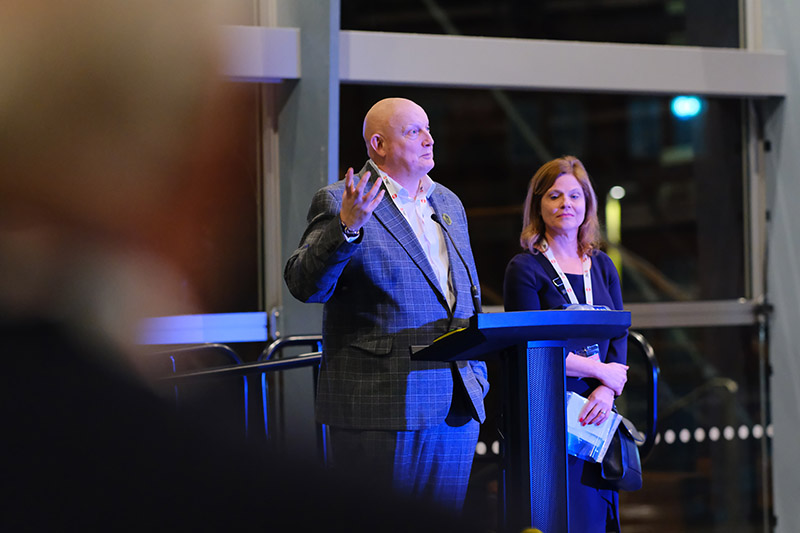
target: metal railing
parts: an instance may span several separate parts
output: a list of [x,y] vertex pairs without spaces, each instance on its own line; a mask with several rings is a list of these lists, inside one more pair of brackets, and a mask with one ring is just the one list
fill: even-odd
[[[187,353],[205,348],[225,349],[228,353],[232,354],[231,363],[227,365],[180,372],[170,374],[157,379],[157,383],[173,385],[177,391],[177,386],[202,381],[212,381],[241,376],[244,382],[244,400],[243,405],[245,421],[245,435],[250,437],[250,423],[249,407],[251,400],[248,393],[247,382],[248,376],[257,373],[261,374],[261,396],[260,400],[263,423],[263,436],[268,441],[276,434],[270,408],[273,403],[270,397],[270,385],[267,375],[271,373],[307,367],[318,369],[321,359],[321,349],[322,339],[320,335],[288,336],[273,342],[262,351],[257,361],[244,363],[238,355],[227,345],[202,345],[157,352],[153,355],[166,355],[180,351]],[[306,346],[317,350],[284,358],[280,357],[285,348]],[[323,460],[326,458],[326,433],[323,428],[317,427],[318,441]],[[314,372],[314,390],[316,390],[317,372]]]
[[[643,462],[654,447],[658,429],[658,383],[660,372],[660,368],[654,350],[645,337],[640,333],[633,331],[629,331],[629,343],[632,342],[639,348],[646,368],[647,393],[647,415],[645,435],[646,437],[645,441],[639,448],[641,458]],[[629,362],[631,354],[629,350]]]
[[[179,367],[189,364],[200,364],[208,368],[227,368],[232,365],[237,366],[243,364],[241,357],[228,345],[217,343],[203,344],[173,347],[148,353],[148,357],[153,358],[163,357],[168,363],[172,373],[156,380],[163,383],[171,378],[196,373],[192,371],[180,371]],[[242,375],[242,399],[244,426],[245,437],[249,436],[250,429],[249,420],[249,385],[247,375]],[[176,409],[180,409],[182,396],[179,385],[183,383],[179,379],[171,384]],[[222,364],[209,366],[208,361],[200,362],[204,357],[224,360]]]
[[[233,364],[219,367],[180,372],[159,378],[160,382],[176,384],[207,379],[217,379],[229,376],[245,376],[257,372],[261,372],[261,403],[263,412],[265,436],[268,440],[272,436],[271,421],[269,414],[269,383],[267,379],[267,373],[307,367],[318,367],[321,361],[322,336],[318,335],[288,336],[273,342],[263,350],[255,362]],[[646,368],[647,412],[646,428],[644,432],[646,439],[640,447],[640,453],[642,460],[646,459],[654,447],[658,429],[658,384],[660,368],[652,346],[642,334],[630,330],[629,339],[638,349]],[[230,351],[233,355],[232,359],[241,360],[230,348],[224,345],[204,345],[159,352],[165,353],[196,350],[207,346]],[[303,353],[285,358],[279,356],[287,347],[308,347],[315,351]],[[319,436],[323,453],[326,448],[325,428],[319,428]],[[314,388],[316,389],[317,372],[314,372]]]
[[280,354],[286,348],[296,346],[307,346],[315,348],[315,352],[321,352],[322,348],[322,335],[298,335],[278,339],[272,343],[263,350],[258,358],[259,361],[264,361],[271,360],[275,354]]

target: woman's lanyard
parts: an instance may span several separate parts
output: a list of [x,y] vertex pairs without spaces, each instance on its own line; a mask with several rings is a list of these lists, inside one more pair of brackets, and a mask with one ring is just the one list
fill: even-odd
[[[568,279],[560,267],[550,247],[544,242],[543,253],[550,262],[563,283],[567,295],[571,304],[577,304],[579,303]],[[587,305],[593,305],[593,301],[590,270],[591,266],[591,262],[587,255],[584,255],[582,259],[585,299]]]

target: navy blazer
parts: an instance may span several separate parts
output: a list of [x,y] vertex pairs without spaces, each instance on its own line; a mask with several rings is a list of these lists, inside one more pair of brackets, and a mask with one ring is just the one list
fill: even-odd
[[[517,311],[559,308],[563,304],[571,303],[554,286],[550,272],[544,269],[532,252],[526,251],[515,255],[507,265],[504,281],[504,305],[506,311]],[[593,250],[592,255],[591,277],[594,304],[604,305],[613,310],[622,310],[623,306],[620,282],[616,267],[608,255],[599,250]],[[627,331],[620,336],[610,339],[598,339],[600,358],[605,363],[615,362],[625,365],[627,357]],[[566,377],[567,389],[587,397],[599,383],[595,379]],[[579,303],[585,303],[583,275],[566,274]],[[576,350],[585,346],[586,338],[578,341],[568,341],[566,346],[568,350]]]
[[[297,249],[287,261],[284,276],[290,292],[303,302],[324,302],[323,327],[323,355],[320,371],[316,408],[318,421],[339,427],[361,429],[412,430],[432,427],[444,421],[450,408],[454,387],[462,387],[471,401],[472,416],[481,422],[485,419],[483,399],[488,389],[486,366],[482,361],[463,361],[448,363],[410,360],[410,345],[427,345],[442,334],[467,325],[473,310],[469,280],[464,266],[447,238],[447,247],[456,300],[454,309],[450,309],[433,270],[414,232],[389,196],[385,195],[363,228],[362,236],[352,244],[346,241],[340,228],[339,215],[344,188],[343,180],[318,190],[308,211],[308,226]],[[449,231],[469,267],[476,284],[478,280],[470,245],[466,216],[462,203],[453,192],[438,183],[428,201],[442,220],[450,220]],[[370,185],[381,175],[368,161],[357,177],[370,170]]]

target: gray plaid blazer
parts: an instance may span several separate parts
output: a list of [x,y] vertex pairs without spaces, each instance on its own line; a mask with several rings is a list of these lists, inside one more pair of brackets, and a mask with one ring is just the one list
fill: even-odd
[[[455,309],[450,309],[432,268],[413,230],[387,194],[374,211],[358,241],[349,244],[343,237],[338,218],[344,187],[344,180],[320,189],[314,197],[308,215],[308,226],[297,249],[287,261],[284,276],[290,292],[303,302],[324,302],[323,325],[323,352],[316,405],[317,420],[338,427],[358,429],[412,430],[432,427],[442,422],[448,414],[455,387],[463,389],[470,400],[473,418],[481,422],[485,419],[483,399],[489,388],[485,363],[477,361],[441,362],[411,361],[409,345],[426,345],[442,334],[467,325],[473,309],[467,272],[446,237],[456,298]],[[429,200],[439,218],[452,220],[448,229],[469,267],[476,284],[478,280],[470,245],[466,216],[461,202],[453,192],[438,183]],[[366,170],[371,170],[370,183],[380,176],[369,161],[359,173],[359,180]]]

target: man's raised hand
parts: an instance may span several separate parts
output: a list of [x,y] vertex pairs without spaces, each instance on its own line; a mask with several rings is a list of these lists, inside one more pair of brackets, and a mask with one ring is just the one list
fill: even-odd
[[358,184],[354,184],[354,173],[352,167],[347,170],[345,178],[345,185],[340,214],[340,219],[350,230],[358,231],[369,220],[374,210],[383,198],[385,192],[381,187],[381,180],[377,178],[371,188],[365,194],[364,190],[370,176],[370,171],[365,172]]

